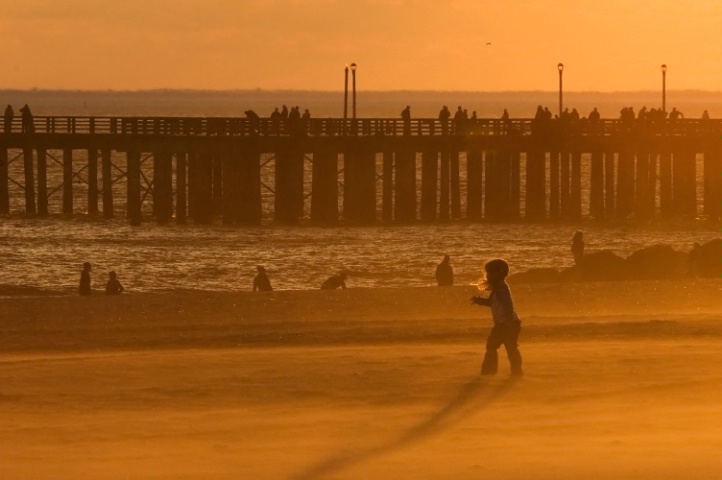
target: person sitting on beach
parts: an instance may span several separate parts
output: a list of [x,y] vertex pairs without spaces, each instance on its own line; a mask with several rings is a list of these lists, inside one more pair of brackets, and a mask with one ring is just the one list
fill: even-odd
[[91,296],[91,280],[90,275],[91,269],[91,265],[88,261],[83,264],[83,269],[81,273],[79,288],[79,295],[84,296]]
[[445,255],[443,259],[437,266],[435,274],[438,286],[453,286],[454,278],[454,274],[452,266],[450,264],[450,255]]
[[575,266],[581,266],[583,261],[584,251],[585,245],[582,231],[576,231],[574,235],[572,240],[571,251],[573,255]]
[[124,292],[124,288],[118,280],[115,271],[109,271],[109,279],[106,285],[106,290],[105,288],[106,295],[118,295]]
[[330,277],[321,284],[320,290],[334,290],[339,288],[346,289],[347,287],[345,283],[345,279],[347,278],[347,274],[344,272],[340,272],[339,274]]
[[267,275],[264,267],[259,265],[257,268],[258,273],[255,277],[253,283],[253,290],[254,292],[258,291],[262,292],[273,291],[270,281]]
[[486,351],[481,369],[481,375],[493,375],[497,373],[498,365],[498,356],[497,349],[504,344],[510,364],[512,376],[522,376],[522,358],[518,348],[518,338],[521,326],[521,322],[515,310],[511,293],[508,285],[505,280],[509,273],[508,263],[502,259],[496,259],[488,262],[484,265],[486,290],[490,292],[490,296],[486,298],[479,296],[473,296],[470,303],[490,307],[494,325],[487,339],[486,346]]

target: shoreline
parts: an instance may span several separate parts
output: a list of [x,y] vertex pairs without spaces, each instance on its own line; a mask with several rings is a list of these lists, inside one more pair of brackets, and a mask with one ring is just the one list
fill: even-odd
[[[231,348],[476,342],[482,344],[492,323],[488,309],[470,305],[469,298],[478,293],[477,287],[358,288],[332,291],[227,292],[150,293],[110,296],[0,297],[0,351],[6,353],[213,348]],[[523,341],[616,338],[641,338],[647,336],[691,336],[698,332],[716,337],[722,335],[722,324],[714,321],[722,315],[722,282],[714,279],[685,282],[663,281],[590,282],[558,284],[520,284],[511,286],[517,310],[524,323]]]

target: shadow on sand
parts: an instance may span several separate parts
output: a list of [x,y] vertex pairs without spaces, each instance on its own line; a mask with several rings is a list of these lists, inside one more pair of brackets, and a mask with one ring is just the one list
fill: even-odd
[[291,480],[309,480],[318,478],[341,471],[354,465],[366,462],[424,439],[432,435],[440,433],[491,404],[507,392],[520,379],[513,377],[501,384],[490,386],[481,378],[472,381],[463,386],[456,396],[445,406],[431,417],[415,426],[399,437],[376,447],[372,447],[358,452],[337,454],[313,465],[301,473],[291,476]]

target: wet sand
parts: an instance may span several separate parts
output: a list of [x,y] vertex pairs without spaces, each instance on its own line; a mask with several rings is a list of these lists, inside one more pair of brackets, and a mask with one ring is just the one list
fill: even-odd
[[462,287],[221,294],[189,292],[164,295],[0,298],[0,478],[68,478],[174,478],[345,479],[398,478],[572,479],[587,478],[642,479],[717,478],[722,470],[722,281],[636,282],[511,286],[524,324],[521,341],[526,377],[511,381],[503,350],[499,376],[479,377],[483,343],[491,323],[488,310],[467,304],[475,289]]

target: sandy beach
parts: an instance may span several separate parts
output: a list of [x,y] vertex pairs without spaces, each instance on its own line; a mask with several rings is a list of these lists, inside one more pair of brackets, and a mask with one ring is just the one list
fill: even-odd
[[280,291],[267,294],[186,292],[105,297],[5,297],[0,300],[0,478],[189,479],[312,479],[426,478],[543,479],[716,479],[722,469],[722,362],[722,281],[700,280],[511,285],[524,325],[520,342],[526,377],[510,381],[505,353],[500,351],[500,374],[493,378],[478,375],[484,342],[492,321],[487,310],[467,303],[475,288],[350,289],[345,291]]

